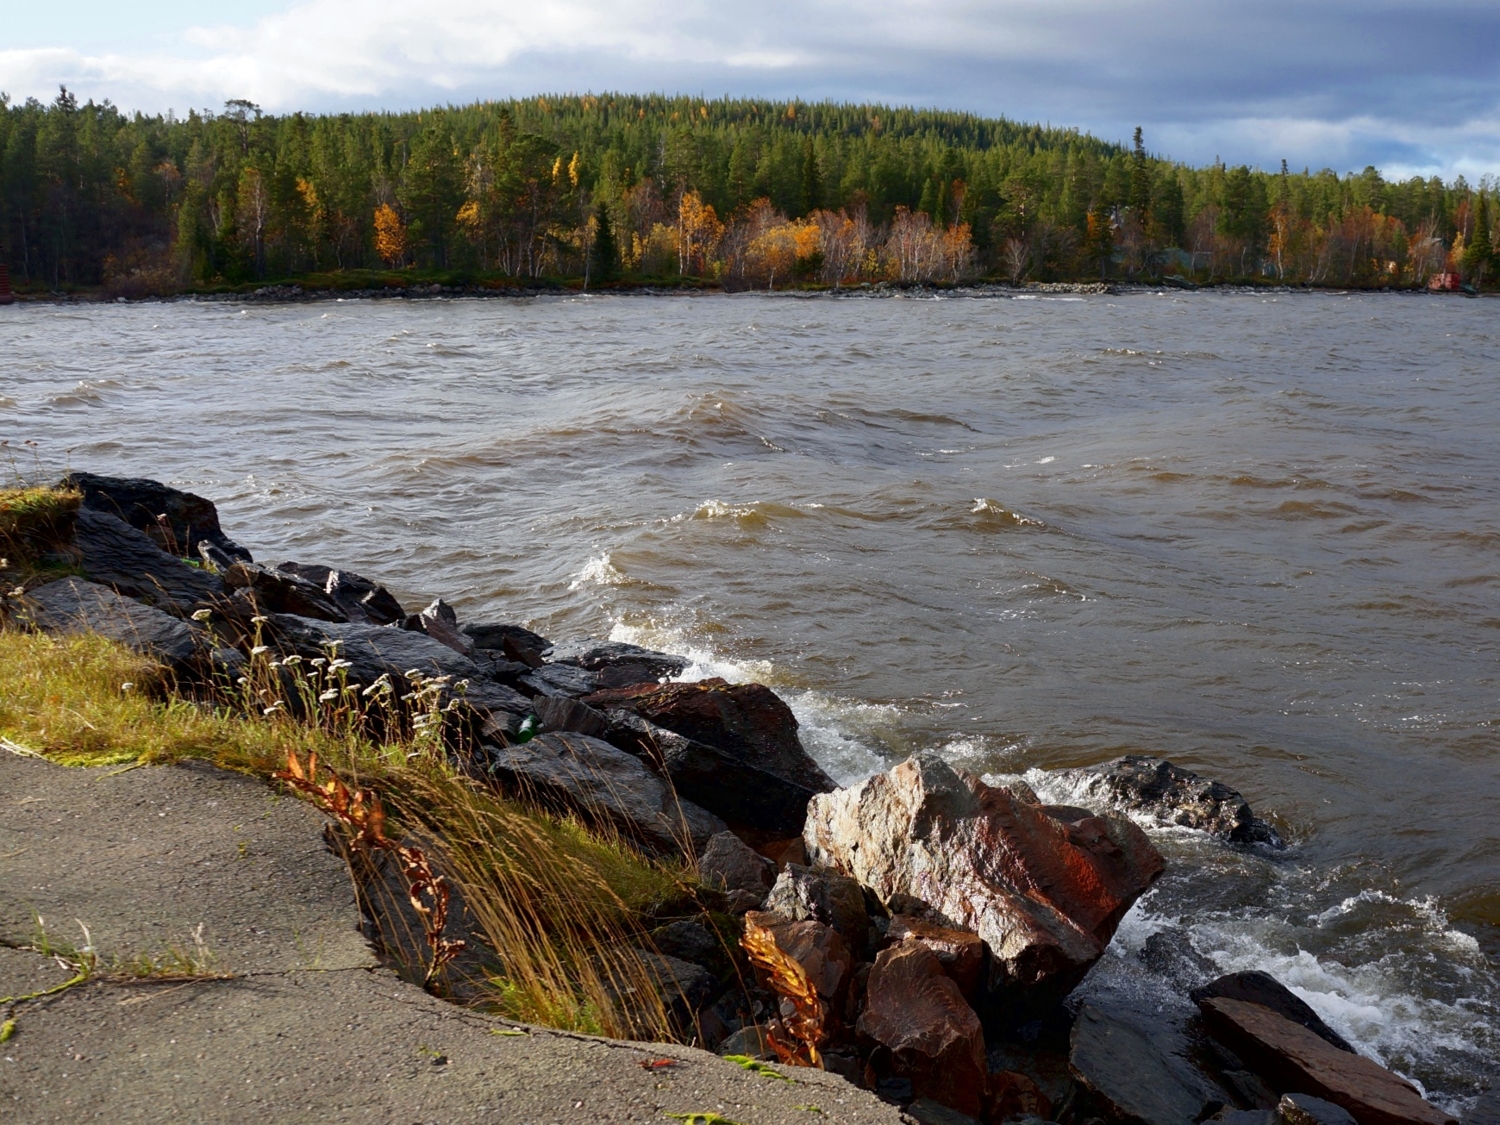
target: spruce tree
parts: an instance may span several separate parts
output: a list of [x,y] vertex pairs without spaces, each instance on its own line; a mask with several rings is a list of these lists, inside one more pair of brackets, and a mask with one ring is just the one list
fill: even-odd
[[1495,256],[1490,227],[1490,215],[1487,194],[1482,188],[1478,195],[1472,233],[1464,249],[1463,260],[1466,274],[1477,285],[1483,282],[1487,274],[1493,272]]
[[1144,224],[1151,196],[1151,181],[1143,141],[1143,130],[1138,125],[1134,132],[1129,200],[1128,204]]
[[804,139],[801,184],[802,215],[806,215],[822,206],[823,191],[812,137],[808,136]]
[[614,279],[618,273],[618,251],[607,207],[601,202],[596,209],[597,228],[591,248],[591,272],[597,281],[606,282]]

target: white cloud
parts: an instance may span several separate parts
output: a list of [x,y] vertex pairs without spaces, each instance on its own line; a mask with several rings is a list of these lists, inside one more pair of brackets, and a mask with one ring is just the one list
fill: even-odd
[[273,111],[411,107],[447,100],[606,89],[868,99],[941,106],[1076,126],[1123,140],[1135,124],[1145,125],[1152,148],[1189,160],[1330,165],[1343,170],[1369,163],[1446,172],[1500,163],[1495,127],[1500,86],[1492,61],[1500,41],[1500,9],[1466,0],[1433,3],[1263,0],[1260,5],[1207,5],[1186,0],[896,0],[876,5],[845,0],[766,0],[749,10],[697,0],[453,0],[438,5],[385,0],[306,0],[244,26],[186,27],[163,48],[95,54],[65,47],[0,52],[0,90],[47,99],[62,82],[80,94],[150,111],[216,105],[243,96]]

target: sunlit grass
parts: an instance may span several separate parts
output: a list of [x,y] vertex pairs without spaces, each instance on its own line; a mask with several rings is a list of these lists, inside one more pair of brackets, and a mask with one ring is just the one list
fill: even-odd
[[312,754],[349,784],[378,792],[398,830],[415,840],[455,884],[493,954],[493,979],[464,982],[463,995],[514,1018],[582,1031],[643,1038],[669,1036],[666,1011],[633,948],[644,946],[648,918],[691,893],[687,869],[642,857],[619,839],[478,785],[455,770],[419,727],[377,742],[360,723],[297,718],[285,710],[247,706],[250,686],[238,702],[227,684],[223,703],[204,703],[179,696],[154,663],[98,636],[51,636],[0,629],[0,738],[57,763],[72,766],[167,764],[192,757],[265,779],[286,765],[289,751],[305,761]]

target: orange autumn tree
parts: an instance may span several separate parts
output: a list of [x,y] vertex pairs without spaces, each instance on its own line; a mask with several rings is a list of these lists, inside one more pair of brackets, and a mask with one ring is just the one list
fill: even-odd
[[406,228],[399,215],[389,204],[381,204],[374,212],[375,240],[376,253],[389,266],[393,267],[403,262],[407,251],[407,239]]
[[684,275],[692,273],[696,264],[699,276],[707,271],[707,264],[724,233],[724,228],[711,204],[704,203],[696,190],[683,193],[679,208],[679,270]]

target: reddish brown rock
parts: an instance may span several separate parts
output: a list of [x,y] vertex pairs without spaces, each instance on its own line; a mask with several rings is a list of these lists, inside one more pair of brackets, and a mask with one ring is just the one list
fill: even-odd
[[1051,1102],[1032,1079],[1024,1074],[1012,1071],[1002,1071],[990,1075],[988,1083],[989,1120],[999,1122],[1018,1117],[1027,1116],[1049,1120],[1052,1112]]
[[1084,810],[1034,805],[954,769],[936,754],[923,753],[854,787],[813,797],[804,834],[811,862],[849,874],[891,906],[914,899],[937,912],[946,923],[979,934],[991,952],[990,990],[1013,998],[1055,996],[1076,984],[1103,952],[1125,912],[1162,872],[1163,859],[1138,828],[1123,819],[1093,816]]
[[859,1033],[891,1051],[893,1074],[911,1081],[913,1093],[977,1118],[984,1107],[987,1079],[982,1028],[978,1017],[967,1003],[953,980],[945,972],[937,956],[918,940],[908,940],[881,952],[869,976],[866,1007],[857,1024]]
[[956,983],[965,997],[972,997],[979,980],[984,961],[984,943],[978,935],[970,932],[941,926],[913,916],[897,914],[892,917],[887,932],[887,939],[894,943],[909,939],[919,941],[936,955],[944,970]]
[[842,994],[849,980],[853,959],[847,945],[831,927],[813,920],[793,921],[777,913],[753,911],[745,914],[747,925],[752,923],[770,932],[779,950],[802,966],[818,996],[832,1006]]
[[593,693],[582,701],[598,709],[619,708],[634,712],[655,725],[717,749],[758,768],[813,791],[827,792],[836,786],[805,751],[797,734],[797,721],[783,701],[768,688],[759,684],[730,684],[719,678],[689,683],[646,683]]
[[1338,1049],[1314,1032],[1258,1004],[1222,997],[1208,997],[1199,1002],[1210,1032],[1238,1054],[1265,1079],[1278,1089],[1310,1094],[1344,1108],[1362,1125],[1456,1125],[1455,1118],[1424,1100],[1414,1087],[1387,1069],[1366,1058]]

